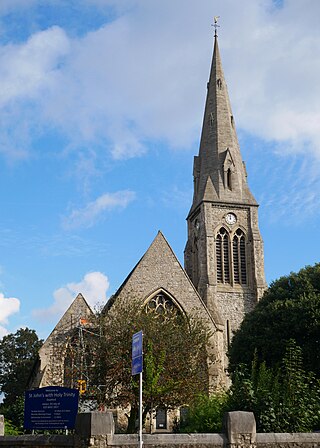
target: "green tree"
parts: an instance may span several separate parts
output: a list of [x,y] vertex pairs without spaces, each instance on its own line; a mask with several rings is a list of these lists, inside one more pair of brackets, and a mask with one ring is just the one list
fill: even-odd
[[273,282],[253,311],[246,316],[239,330],[234,337],[229,352],[229,363],[230,371],[233,372],[241,364],[245,364],[249,369],[255,355],[259,363],[265,362],[267,367],[274,367],[279,366],[283,359],[288,341],[292,338],[301,347],[304,369],[314,372],[320,378],[320,353],[319,349],[320,337],[320,263],[302,269],[297,273],[292,273]]
[[32,368],[38,354],[38,351],[42,344],[42,341],[38,339],[35,331],[27,328],[24,329],[20,328],[16,333],[4,336],[0,342],[0,392],[4,394],[4,400],[0,407],[0,411],[16,426],[20,428],[23,423],[23,397]]
[[168,409],[177,407],[191,402],[199,392],[208,392],[207,359],[206,345],[210,334],[198,318],[189,319],[181,314],[173,311],[172,315],[157,315],[145,311],[133,298],[125,302],[116,302],[102,319],[101,338],[96,338],[92,340],[97,346],[90,351],[96,354],[95,370],[96,374],[95,384],[100,384],[100,391],[99,400],[109,406],[119,406],[123,408],[130,406],[130,411],[128,415],[128,432],[133,432],[135,428],[135,423],[138,413],[138,393],[139,389],[138,376],[132,378],[131,371],[131,351],[132,335],[143,329],[144,337],[143,405],[143,417],[161,405]]

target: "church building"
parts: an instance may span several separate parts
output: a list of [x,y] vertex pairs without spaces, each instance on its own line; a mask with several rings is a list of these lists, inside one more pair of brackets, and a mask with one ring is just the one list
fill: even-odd
[[[106,305],[106,313],[115,301],[126,299],[133,290],[141,302],[141,309],[150,309],[165,313],[167,308],[176,307],[187,316],[195,314],[201,318],[211,330],[210,350],[214,352],[214,362],[209,366],[210,384],[213,389],[226,387],[227,381],[227,362],[226,353],[233,334],[239,327],[245,314],[253,309],[265,290],[263,244],[258,225],[258,205],[248,186],[246,168],[241,156],[233,114],[231,108],[218,45],[218,37],[214,36],[214,48],[207,92],[199,153],[194,159],[193,171],[194,191],[191,207],[187,217],[188,235],[184,256],[184,269],[162,233],[158,233],[148,249],[119,288]],[[66,385],[65,372],[65,360],[72,330],[81,327],[93,313],[80,293],[40,349],[38,366],[34,373],[31,387],[42,387],[50,385]]]

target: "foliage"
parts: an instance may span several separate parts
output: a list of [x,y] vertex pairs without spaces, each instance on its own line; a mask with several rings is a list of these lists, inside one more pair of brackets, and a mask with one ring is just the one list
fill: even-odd
[[309,432],[320,426],[320,382],[313,374],[303,369],[302,352],[301,348],[296,344],[294,340],[290,340],[287,344],[285,353],[281,366],[273,369],[267,367],[265,362],[259,364],[256,356],[249,372],[246,366],[239,366],[233,376],[233,382],[229,391],[228,410],[241,410],[254,412],[257,423],[257,430],[261,432]]
[[5,435],[18,435],[22,434],[22,431],[17,428],[16,425],[15,427],[11,421],[6,419],[5,422]]
[[37,338],[35,331],[27,328],[23,329],[21,328],[15,333],[4,336],[0,342],[0,392],[5,394],[4,400],[0,407],[0,412],[4,414],[5,418],[10,420],[14,426],[21,430],[23,424],[23,409],[24,403],[23,398],[27,383],[29,377],[34,363],[37,357],[38,351],[43,342]]
[[180,421],[178,431],[182,433],[221,433],[224,413],[226,412],[227,400],[227,395],[224,393],[217,393],[210,396],[203,394],[198,395],[189,407],[186,418]]
[[4,415],[5,421],[9,421],[17,431],[23,431],[24,417],[24,394],[19,397],[17,397],[15,403],[5,403],[1,404],[0,409],[0,413]]
[[229,369],[233,373],[240,364],[245,364],[249,369],[255,355],[260,364],[265,361],[267,367],[278,367],[283,359],[288,341],[293,338],[301,348],[304,368],[308,371],[313,371],[319,379],[320,375],[320,353],[319,349],[320,333],[320,263],[302,269],[297,273],[292,273],[288,276],[283,277],[272,283],[262,299],[251,313],[247,314],[239,330],[234,337],[229,352]]
[[24,392],[34,363],[37,357],[38,351],[42,345],[42,341],[38,339],[35,331],[27,328],[21,328],[15,333],[4,336],[0,342],[0,391],[5,394],[4,404],[9,404],[14,403],[17,397],[21,396]]
[[116,302],[100,320],[102,322],[101,337],[93,340],[96,345],[91,349],[91,353],[95,353],[95,384],[101,384],[99,400],[109,407],[121,406],[123,409],[130,405],[130,413],[128,417],[128,432],[133,432],[138,411],[139,391],[138,376],[132,378],[131,371],[131,351],[132,335],[143,329],[144,337],[143,405],[143,417],[158,407],[175,408],[183,404],[190,403],[199,392],[206,392],[208,385],[206,344],[210,335],[199,319],[193,318],[189,320],[184,316],[178,314],[170,318],[160,318],[151,313],[145,312],[133,297],[128,300]]

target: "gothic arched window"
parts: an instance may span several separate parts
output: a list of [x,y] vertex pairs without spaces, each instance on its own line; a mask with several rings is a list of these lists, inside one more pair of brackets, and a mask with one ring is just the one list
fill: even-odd
[[229,237],[228,233],[225,228],[222,227],[219,231],[216,237],[216,255],[217,277],[217,283],[230,283],[230,266],[229,243]]
[[171,298],[164,291],[160,291],[152,297],[147,303],[145,307],[146,312],[154,314],[155,317],[164,320],[168,318],[175,317],[181,313],[179,309],[175,304]]
[[247,284],[247,278],[246,257],[245,236],[242,230],[238,229],[235,234],[233,238],[233,272],[234,282],[238,284],[243,284],[243,285]]

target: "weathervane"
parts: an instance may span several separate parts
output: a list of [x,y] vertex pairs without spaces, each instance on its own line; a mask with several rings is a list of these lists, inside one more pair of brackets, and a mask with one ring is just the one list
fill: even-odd
[[213,26],[215,28],[215,32],[214,36],[217,37],[217,28],[221,26],[218,25],[218,18],[219,20],[220,16],[214,16],[214,23],[210,26]]

